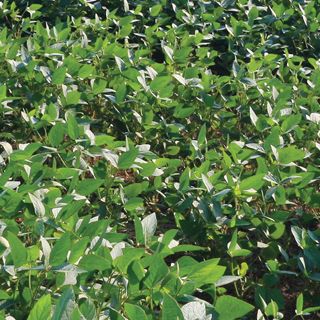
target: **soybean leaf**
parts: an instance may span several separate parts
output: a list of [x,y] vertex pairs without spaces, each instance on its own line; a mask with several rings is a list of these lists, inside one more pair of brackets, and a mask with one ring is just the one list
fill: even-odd
[[303,295],[301,292],[297,298],[296,303],[296,311],[297,315],[301,315],[303,312]]
[[61,68],[57,68],[53,73],[52,78],[52,83],[56,85],[60,85],[64,83],[65,78],[67,69],[65,68],[67,67],[59,67]]
[[103,257],[99,256],[95,254],[88,254],[90,255],[85,255],[80,261],[79,266],[85,270],[89,271],[100,270],[98,271],[103,271],[111,268],[111,262],[107,259]]
[[302,150],[298,149],[294,146],[290,146],[288,147],[287,147],[280,149],[277,150],[279,155],[279,162],[283,164],[288,164],[292,162],[302,160],[305,156],[305,152]]
[[127,303],[124,306],[125,311],[127,315],[130,320],[147,320],[147,318],[146,314],[142,308],[136,305],[135,305]]
[[52,266],[56,266],[61,264],[65,262],[67,257],[67,254],[71,247],[71,240],[70,233],[66,233],[62,235],[62,237],[58,240],[57,240],[51,251],[50,255],[49,264]]
[[161,316],[162,314],[161,319],[166,320],[183,320],[184,318],[181,310],[178,304],[175,299],[168,294],[165,293],[163,298],[163,302]]
[[252,176],[241,181],[240,184],[240,190],[243,192],[247,190],[253,189],[256,191],[257,191],[265,184],[264,175],[265,174],[258,174],[253,176]]
[[34,307],[32,309],[28,317],[28,320],[38,320],[49,319],[51,315],[51,297],[48,293],[47,295],[42,296],[36,303]]
[[254,306],[244,301],[234,297],[228,295],[224,295],[218,298],[215,307],[215,311],[219,314],[218,319],[221,320],[233,320],[241,318],[250,312],[254,309]]
[[16,235],[11,232],[7,232],[7,239],[10,245],[11,253],[11,254],[15,267],[19,267],[23,265],[27,262],[27,250],[23,244]]
[[84,79],[92,75],[94,71],[94,67],[90,65],[86,64],[87,65],[83,65],[80,69],[78,73],[78,76],[83,79]]
[[69,320],[74,309],[75,305],[75,298],[74,293],[71,287],[68,287],[62,294],[58,300],[53,314],[52,320]]
[[65,127],[64,124],[57,122],[51,129],[48,136],[49,141],[52,146],[57,147],[61,144],[64,138],[65,131]]
[[226,268],[217,264],[217,260],[216,259],[212,259],[200,263],[195,266],[189,276],[190,279],[195,282],[196,286],[200,287],[201,286],[205,284],[212,284],[214,283],[222,277],[224,273]]
[[70,113],[68,113],[67,118],[67,131],[70,138],[74,140],[78,138],[80,133],[79,128],[79,126],[77,122],[75,117]]
[[139,153],[138,149],[134,148],[133,148],[128,151],[121,154],[118,161],[118,168],[121,169],[128,169],[134,162],[136,158]]
[[162,281],[169,271],[168,267],[167,266],[163,260],[158,256],[154,256],[152,262],[148,270],[148,272],[144,281],[144,284],[149,288],[151,288],[161,281]]
[[87,196],[96,191],[104,182],[104,180],[100,179],[86,179],[79,182],[76,187],[76,192],[81,195],[86,196]]

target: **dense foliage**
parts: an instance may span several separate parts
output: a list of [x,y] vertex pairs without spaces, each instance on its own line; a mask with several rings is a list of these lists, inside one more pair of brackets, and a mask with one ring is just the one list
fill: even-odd
[[59,0],[33,1],[0,1],[0,220],[0,305],[1,319],[57,320],[64,319],[194,320],[273,319],[318,319],[320,307],[320,196],[319,192],[320,156],[320,6],[318,1],[291,0],[155,1],[150,0],[122,1]]

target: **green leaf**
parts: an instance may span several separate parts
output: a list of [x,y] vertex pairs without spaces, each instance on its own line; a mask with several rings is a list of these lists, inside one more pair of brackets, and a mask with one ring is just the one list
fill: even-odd
[[162,9],[162,5],[160,4],[156,5],[155,5],[151,7],[150,11],[150,15],[153,17],[154,17],[158,16]]
[[26,148],[22,150],[15,150],[10,156],[10,160],[13,161],[19,161],[29,159],[42,145],[43,144],[36,142],[38,143],[32,143],[28,144]]
[[28,316],[28,320],[39,320],[50,319],[51,313],[51,297],[49,294],[43,296],[38,300]]
[[28,9],[31,11],[36,11],[42,8],[42,5],[38,4],[32,4]]
[[301,315],[303,312],[303,303],[304,305],[303,299],[303,295],[301,292],[297,298],[296,303],[296,313],[297,315]]
[[10,245],[12,259],[15,267],[19,267],[27,263],[27,250],[23,244],[16,235],[11,232],[7,232],[7,239]]
[[102,79],[95,79],[93,86],[93,92],[94,94],[98,94],[102,93],[105,89],[107,84],[107,81]]
[[97,146],[106,145],[112,144],[114,140],[114,137],[107,135],[96,135],[95,138],[95,143]]
[[143,244],[144,242],[144,237],[142,224],[140,220],[137,216],[135,216],[134,223],[135,231],[135,235],[137,244]]
[[127,271],[128,266],[135,260],[139,260],[144,254],[145,252],[143,248],[126,248],[121,252],[124,253],[120,256],[116,257],[114,261],[113,262],[114,266],[118,268],[122,273],[126,273]]
[[270,237],[276,240],[281,238],[285,231],[285,224],[281,222],[276,223],[272,224],[269,228]]
[[137,209],[138,208],[143,208],[144,202],[142,198],[138,197],[132,197],[134,198],[130,198],[124,205],[124,208],[129,211],[133,211]]
[[67,93],[66,98],[66,104],[68,105],[72,105],[77,104],[80,100],[80,96],[81,96],[80,92],[76,91],[71,91]]
[[119,312],[111,308],[109,308],[110,320],[126,320]]
[[129,284],[129,289],[132,294],[138,293],[138,295],[141,289],[140,285],[145,273],[144,269],[139,261],[133,261],[128,267],[127,271]]
[[304,230],[300,228],[297,226],[291,226],[291,231],[293,235],[295,240],[300,248],[303,249],[305,244],[303,237]]
[[307,314],[312,313],[320,310],[320,306],[315,306],[317,307],[309,307],[303,310],[303,314],[305,315],[309,315]]
[[123,25],[121,28],[120,33],[119,35],[121,39],[122,38],[129,36],[133,28],[134,27],[130,24],[125,24],[127,25]]
[[130,319],[128,320],[146,320],[148,319],[146,315],[146,314],[142,308],[136,305],[125,303],[124,308],[128,318]]
[[140,171],[141,176],[147,177],[152,175],[155,171],[157,167],[156,166],[153,162],[148,162],[150,163],[140,164],[140,165],[142,168],[141,173]]
[[267,306],[264,311],[267,316],[273,316],[275,318],[277,315],[279,309],[278,305],[275,301],[271,300],[271,301]]
[[287,200],[286,196],[286,192],[285,188],[281,185],[278,185],[276,188],[274,195],[275,195],[276,204],[279,205],[283,205],[285,204]]
[[67,130],[68,134],[71,139],[75,140],[79,137],[80,133],[79,127],[75,117],[70,113],[68,113],[67,116]]
[[281,149],[277,149],[279,156],[279,162],[283,164],[288,164],[295,161],[302,160],[305,156],[305,152],[302,150],[298,149],[294,146],[290,146]]
[[225,295],[221,296],[217,300],[215,307],[215,311],[219,314],[218,319],[221,320],[233,320],[241,318],[250,312],[254,309],[254,306],[239,299],[231,296]]
[[80,259],[84,252],[90,240],[89,237],[84,237],[79,240],[74,244],[72,244],[71,249],[70,258],[69,256],[69,261],[71,264],[75,263]]
[[69,179],[73,178],[78,175],[79,171],[77,169],[71,168],[58,168],[56,171],[55,177],[60,180]]
[[200,287],[205,284],[213,284],[220,279],[223,275],[226,269],[226,267],[218,265],[217,264],[217,259],[211,259],[200,263],[196,265],[188,276],[190,280],[194,281],[196,286]]
[[203,145],[206,141],[206,124],[203,124],[201,128],[198,135],[198,142],[199,146]]
[[251,254],[252,252],[250,250],[244,249],[237,249],[233,250],[229,250],[231,251],[229,252],[231,257],[245,257]]
[[165,293],[163,298],[163,302],[161,316],[162,314],[161,319],[164,320],[184,320],[184,318],[181,310],[178,304],[175,299],[168,294]]
[[139,153],[138,149],[134,148],[131,148],[130,150],[121,154],[118,161],[118,168],[121,169],[128,169],[134,162]]
[[62,209],[59,213],[58,215],[58,219],[67,219],[71,217],[73,215],[77,216],[77,215],[80,210],[84,205],[85,204],[85,200],[78,200],[73,202],[72,202],[67,205],[64,207]]
[[295,114],[297,115],[292,115],[285,119],[282,124],[281,127],[282,131],[286,133],[290,132],[295,127],[300,123],[301,119],[302,118],[300,114]]
[[151,288],[164,279],[164,277],[168,274],[169,270],[167,265],[166,264],[163,260],[163,259],[158,256],[154,256],[150,265],[148,272],[144,281],[144,284],[149,288]]
[[190,169],[188,168],[186,168],[181,175],[179,179],[179,190],[182,192],[187,191],[189,189],[190,179]]
[[67,69],[66,67],[61,67],[57,69],[53,72],[52,79],[52,83],[56,85],[60,85],[64,83],[65,78]]
[[52,127],[49,133],[48,137],[50,144],[54,147],[58,147],[62,142],[64,138],[65,130],[65,125],[59,122]]
[[88,64],[84,65],[80,68],[80,69],[78,73],[78,76],[83,79],[87,78],[92,75],[94,71],[94,67]]
[[127,91],[127,88],[125,83],[122,83],[118,88],[116,92],[115,98],[116,96],[116,101],[118,104],[122,103],[125,99]]
[[252,26],[254,21],[259,15],[259,9],[258,11],[257,7],[253,6],[250,10],[248,14],[249,25]]
[[0,101],[2,100],[6,100],[7,94],[7,86],[5,85],[1,85],[0,88]]
[[80,260],[79,267],[85,270],[90,271],[98,270],[101,271],[107,270],[111,268],[111,261],[101,256],[94,254],[88,254],[90,255],[86,255]]
[[79,182],[76,187],[76,193],[81,194],[79,195],[87,196],[91,194],[97,190],[104,182],[104,180],[100,179],[86,179]]
[[190,116],[194,113],[195,109],[194,107],[180,107],[176,108],[174,113],[174,117],[181,119],[186,118]]
[[227,153],[223,151],[222,154],[223,154],[223,158],[224,162],[228,169],[229,168],[232,166],[232,160],[228,155]]
[[265,184],[265,180],[263,179],[265,175],[263,174],[259,174],[252,176],[241,181],[240,184],[240,189],[243,193],[244,192],[248,190],[253,189],[256,191],[257,191]]
[[58,118],[59,114],[59,110],[57,106],[55,104],[51,103],[46,107],[46,108],[44,116],[41,118],[49,122],[55,121]]
[[62,264],[66,261],[68,252],[70,250],[71,246],[71,242],[70,233],[64,233],[60,239],[56,241],[56,242],[51,251],[50,255],[49,264],[52,266],[57,266]]
[[83,316],[80,312],[79,308],[76,306],[72,312],[70,320],[83,320]]
[[124,187],[124,191],[127,197],[131,198],[132,197],[138,196],[140,194],[147,188],[148,184],[149,183],[143,182],[145,183],[133,183]]
[[95,305],[91,299],[86,299],[86,301],[85,302],[81,304],[80,309],[82,316],[87,320],[96,320],[97,318],[96,309]]
[[63,293],[57,302],[52,319],[53,320],[69,320],[73,311],[75,307],[75,298],[74,293],[71,287],[68,287]]
[[4,290],[0,290],[0,300],[7,300],[11,298],[9,294],[5,291]]
[[155,91],[159,91],[158,92],[165,89],[171,82],[172,80],[171,76],[158,76],[153,80],[152,81],[150,85],[151,90]]

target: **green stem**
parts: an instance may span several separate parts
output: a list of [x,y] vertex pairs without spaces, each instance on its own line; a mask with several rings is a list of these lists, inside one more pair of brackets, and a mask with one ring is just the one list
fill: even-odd
[[153,301],[153,292],[152,288],[149,290],[150,294],[150,306],[151,310],[154,310]]
[[[231,272],[233,276],[235,276],[234,269],[235,269],[234,266],[234,260],[235,259],[231,258]],[[240,294],[238,289],[237,284],[236,282],[233,283],[234,287],[234,288],[238,297],[240,297]]]

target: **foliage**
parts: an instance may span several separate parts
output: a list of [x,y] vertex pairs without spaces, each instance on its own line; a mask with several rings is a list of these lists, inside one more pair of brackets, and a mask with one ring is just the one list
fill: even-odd
[[51,319],[173,319],[203,320],[319,318],[320,296],[319,166],[320,86],[319,40],[320,10],[318,1],[264,0],[178,1],[93,1],[89,0],[11,1],[0,1],[0,101],[0,195],[1,318],[34,320]]

